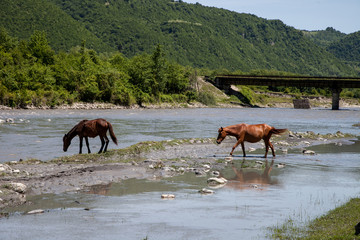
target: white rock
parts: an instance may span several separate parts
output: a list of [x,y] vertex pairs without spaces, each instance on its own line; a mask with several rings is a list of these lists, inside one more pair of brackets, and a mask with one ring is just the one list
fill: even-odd
[[20,170],[18,169],[16,169],[11,172],[18,174],[20,173]]
[[256,148],[249,147],[248,150],[249,152],[253,152],[256,151]]
[[208,165],[206,164],[202,166],[205,168],[209,169],[212,168]]
[[275,165],[277,166],[275,167],[280,168],[284,168],[285,166],[285,164],[281,163]]
[[208,194],[213,194],[214,192],[215,191],[208,189],[204,188],[200,190],[199,189],[199,193],[207,195]]
[[27,188],[27,186],[25,184],[21,183],[10,183],[10,188],[15,191],[19,193],[25,193]]
[[227,180],[225,178],[221,177],[211,177],[213,178],[209,178],[207,181],[209,185],[225,184],[227,183]]
[[173,194],[162,194],[161,197],[163,199],[174,199],[175,197],[175,195]]
[[40,214],[44,213],[44,210],[40,209],[36,209],[38,210],[33,210],[26,213],[29,215],[36,214]]
[[304,154],[315,155],[315,152],[311,150],[303,150],[302,154],[303,153]]
[[6,121],[8,123],[14,123],[14,119],[10,118],[7,118]]
[[225,157],[225,161],[229,162],[233,160],[233,157]]

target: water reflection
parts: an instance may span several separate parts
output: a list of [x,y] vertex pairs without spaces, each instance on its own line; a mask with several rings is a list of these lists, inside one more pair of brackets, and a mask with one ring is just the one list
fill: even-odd
[[[227,187],[232,188],[237,190],[254,189],[266,190],[268,186],[273,185],[277,185],[279,181],[271,178],[270,174],[273,168],[274,160],[269,164],[268,160],[265,161],[265,165],[263,170],[249,169],[245,167],[245,160],[243,160],[239,168],[234,165],[230,166],[235,174],[235,176],[228,179],[229,181],[226,186]],[[257,164],[259,165],[262,163],[258,162]]]

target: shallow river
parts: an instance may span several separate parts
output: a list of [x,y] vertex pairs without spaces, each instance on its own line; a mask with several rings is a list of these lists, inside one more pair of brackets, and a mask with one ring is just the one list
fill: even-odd
[[[273,170],[268,174],[263,171],[252,169],[240,170],[242,159],[235,160],[235,166],[224,169],[221,173],[231,181],[224,187],[216,190],[214,195],[199,195],[198,190],[206,186],[207,176],[199,177],[189,173],[181,176],[153,181],[130,179],[119,184],[94,187],[91,194],[81,194],[69,193],[58,195],[50,195],[36,196],[32,201],[37,202],[35,206],[25,207],[21,211],[40,208],[49,210],[41,215],[26,215],[16,214],[0,220],[0,239],[145,239],[227,239],[265,239],[268,233],[268,227],[280,225],[289,220],[293,220],[297,224],[303,224],[354,197],[359,197],[360,189],[360,145],[359,140],[350,145],[332,145],[311,147],[317,154],[313,156],[302,155],[300,151],[291,151],[287,154],[279,154],[274,160]],[[334,111],[328,110],[260,109],[177,109],[173,110],[108,110],[86,111],[65,110],[37,111],[1,111],[0,119],[13,118],[15,123],[4,123],[0,125],[0,158],[2,162],[33,157],[48,160],[62,155],[62,135],[72,128],[80,119],[105,118],[113,124],[121,148],[140,141],[200,137],[215,137],[218,127],[242,122],[253,123],[263,123],[300,132],[311,131],[318,133],[334,133],[338,131],[360,135],[360,129],[351,125],[360,122],[360,109]],[[74,141],[66,155],[78,153],[78,142]],[[159,197],[164,193],[173,193],[177,197],[173,200],[164,200]],[[92,149],[99,149],[98,138],[90,141]],[[262,153],[245,161],[265,160],[260,158]],[[276,163],[286,163],[285,168],[275,168]],[[269,158],[268,165],[272,164],[273,159]],[[109,148],[115,148],[114,144],[110,143]]]

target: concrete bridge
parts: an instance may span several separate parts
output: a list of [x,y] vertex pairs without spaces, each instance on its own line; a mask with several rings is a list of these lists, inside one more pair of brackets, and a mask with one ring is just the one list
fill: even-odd
[[360,78],[350,77],[322,77],[300,76],[264,76],[242,75],[224,75],[222,76],[217,76],[215,80],[216,86],[222,89],[228,89],[232,85],[247,85],[268,86],[277,87],[275,86],[294,87],[307,87],[326,88],[330,88],[332,91],[332,110],[338,110],[339,106],[340,94],[343,88],[360,88]]

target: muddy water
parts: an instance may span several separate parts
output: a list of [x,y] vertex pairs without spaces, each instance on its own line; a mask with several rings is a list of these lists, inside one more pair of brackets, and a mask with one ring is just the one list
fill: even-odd
[[[0,239],[145,239],[226,239],[265,239],[268,233],[268,227],[279,225],[291,219],[297,224],[302,224],[345,202],[352,197],[360,197],[360,143],[356,141],[350,145],[333,145],[311,147],[318,153],[314,155],[302,155],[300,151],[293,151],[288,154],[279,154],[274,161],[270,158],[267,164],[273,169],[266,173],[265,168],[257,169],[241,168],[250,162],[265,161],[256,154],[244,162],[242,158],[236,159],[234,167],[230,166],[221,170],[221,174],[230,181],[223,187],[215,190],[214,195],[200,195],[197,190],[207,186],[206,180],[211,176],[196,176],[190,173],[172,178],[152,180],[140,180],[130,179],[121,183],[93,187],[86,193],[69,193],[58,195],[46,195],[34,197],[35,205],[22,207],[19,212],[40,208],[48,210],[42,215],[27,215],[15,214],[7,218],[0,219]],[[217,126],[243,122],[264,122],[283,128],[288,128],[294,131],[311,131],[325,133],[338,131],[355,133],[359,135],[360,129],[351,126],[360,121],[360,111],[348,110],[343,111],[274,109],[183,109],[181,110],[156,110],[136,111],[132,110],[90,111],[40,111],[31,115],[22,111],[11,113],[15,121],[19,118],[30,119],[28,123],[24,122],[0,126],[2,143],[6,135],[21,142],[25,137],[33,140],[19,149],[15,156],[33,154],[58,156],[57,148],[58,135],[63,134],[62,128],[71,128],[73,122],[84,118],[105,117],[116,125],[116,133],[124,146],[140,140],[158,140],[174,138],[203,137],[215,137]],[[172,193],[177,197],[173,200],[165,200],[160,197],[162,193]],[[10,151],[1,146],[1,154],[8,159]],[[34,149],[37,139],[47,147]],[[286,164],[284,168],[276,168],[279,163]],[[51,128],[56,122],[60,127]],[[6,143],[7,148],[11,148],[12,144]],[[139,122],[144,127],[138,128]]]
[[[313,131],[317,133],[334,133],[340,130],[345,133],[352,133],[360,135],[360,128],[351,126],[360,122],[360,109],[351,109],[336,111],[318,109],[306,110],[284,109],[218,109],[207,108],[203,109],[135,110],[13,110],[9,111],[5,110],[0,112],[0,119],[5,120],[9,118],[13,119],[15,123],[0,123],[0,162],[34,158],[45,160],[49,160],[56,157],[78,153],[79,149],[78,137],[74,139],[67,153],[62,153],[62,136],[82,119],[105,118],[113,124],[115,133],[118,139],[120,148],[134,144],[138,142],[150,140],[155,141],[179,138],[190,138],[215,137],[219,127],[242,122],[251,123],[267,123],[278,128],[287,128],[293,131]],[[100,149],[100,139],[90,139],[91,148],[94,153]],[[110,143],[109,148],[117,148],[114,144]]]

